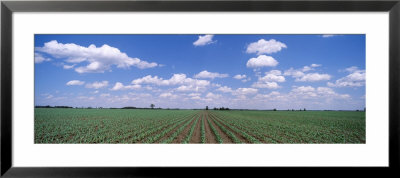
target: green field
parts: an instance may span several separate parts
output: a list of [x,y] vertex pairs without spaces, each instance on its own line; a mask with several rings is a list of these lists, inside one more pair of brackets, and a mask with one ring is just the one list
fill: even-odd
[[35,108],[34,128],[35,136],[35,143],[211,143],[318,143],[366,143],[366,133],[365,112],[347,111],[251,111],[231,110],[227,111],[211,110],[172,110],[150,109],[80,109],[58,108]]

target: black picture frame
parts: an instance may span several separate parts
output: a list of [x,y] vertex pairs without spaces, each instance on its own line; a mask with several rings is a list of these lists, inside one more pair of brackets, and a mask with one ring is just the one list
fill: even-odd
[[[163,12],[172,11],[180,12],[189,11],[201,11],[205,12],[220,11],[284,11],[307,12],[317,11],[322,12],[389,12],[389,109],[389,167],[372,168],[356,168],[357,173],[361,169],[364,173],[372,170],[387,171],[391,172],[399,168],[399,142],[400,128],[399,124],[400,78],[400,0],[372,0],[356,1],[308,0],[294,1],[284,0],[280,1],[274,0],[262,0],[260,1],[1,1],[1,8],[1,131],[1,176],[8,177],[115,177],[174,176],[184,173],[199,175],[214,172],[216,168],[192,168],[140,167],[97,167],[53,168],[49,167],[43,168],[21,168],[12,166],[12,43],[12,22],[13,12],[105,12],[144,11],[159,11]],[[272,169],[263,167],[259,168],[239,168],[226,168],[217,169],[217,174],[223,172],[236,174],[263,173]],[[288,169],[296,169],[297,173],[310,174],[311,169],[301,170],[294,168]],[[274,167],[276,171],[285,174],[293,172]],[[330,175],[341,173],[330,170]]]

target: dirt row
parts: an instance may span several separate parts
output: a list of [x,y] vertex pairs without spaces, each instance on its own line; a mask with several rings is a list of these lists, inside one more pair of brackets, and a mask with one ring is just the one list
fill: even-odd
[[[217,123],[233,134],[241,143],[251,143],[239,133],[229,127],[228,123],[224,122],[218,115],[213,114],[209,111],[203,111],[205,110],[197,112],[196,114],[190,116],[183,121],[164,135],[155,141],[155,143],[160,143],[164,140],[169,138],[182,126],[186,123],[189,122],[177,136],[173,139],[171,143],[175,144],[179,144],[183,142],[189,134],[193,124],[197,121],[196,125],[194,127],[194,131],[190,139],[189,143],[201,143],[201,134],[202,136],[201,129],[202,125],[204,125],[205,135],[205,143],[209,143],[214,144],[218,143],[217,137],[215,133],[213,132],[212,127],[216,130],[221,139],[223,144],[229,144],[234,143],[233,139],[225,132],[220,127]],[[148,136],[148,137],[152,137],[164,131],[172,126],[166,127],[159,131]],[[145,138],[139,142],[142,142],[148,138]]]

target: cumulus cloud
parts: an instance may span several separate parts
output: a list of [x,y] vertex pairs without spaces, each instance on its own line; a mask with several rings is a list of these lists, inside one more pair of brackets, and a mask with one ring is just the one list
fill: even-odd
[[142,69],[156,67],[158,64],[154,62],[149,63],[149,62],[141,60],[138,58],[134,58],[130,57],[125,53],[121,52],[118,48],[112,47],[106,44],[105,44],[100,47],[96,47],[93,43],[87,47],[82,46],[72,43],[65,43],[67,44],[60,43],[55,40],[49,42],[45,43],[43,47],[36,47],[35,50],[41,52],[46,53],[56,58],[65,59],[65,62],[77,64],[82,62],[89,63],[85,66],[82,66],[75,68],[75,71],[79,73],[102,73],[106,71],[111,69],[111,66],[115,66],[118,68],[128,68],[132,66]]
[[233,93],[235,95],[247,95],[256,94],[258,91],[258,89],[252,88],[240,88],[236,89]]
[[351,66],[353,67],[346,68],[345,71],[350,72],[351,73],[359,70],[357,66]]
[[337,35],[329,34],[325,34],[321,36],[324,38],[327,38],[336,36]]
[[220,87],[217,89],[215,90],[220,91],[226,93],[230,93],[234,91],[229,87],[225,86],[222,87]]
[[253,58],[249,59],[246,65],[249,68],[254,68],[269,67],[273,67],[278,65],[278,61],[276,61],[273,57],[264,55],[261,55],[256,58]]
[[132,89],[137,89],[141,88],[141,85],[136,85],[138,84],[134,85],[128,85],[126,86],[119,82],[116,82],[116,83],[113,88],[109,89],[115,91],[121,90]]
[[138,84],[136,85],[145,84],[149,84],[161,86],[168,86],[181,85],[175,90],[180,91],[199,91],[203,90],[208,86],[210,85],[210,82],[206,80],[201,80],[197,79],[189,78],[184,74],[175,74],[169,79],[164,79],[157,76],[153,76],[149,75],[146,76],[132,81],[132,84]]
[[308,66],[304,66],[303,68],[299,69],[295,69],[291,68],[285,71],[284,74],[286,76],[293,76],[291,77],[298,78],[303,76],[306,74],[303,72],[307,72],[310,71],[315,70],[316,67],[320,67],[322,65],[318,64],[312,64]]
[[170,92],[165,92],[167,93],[163,93],[158,96],[162,98],[167,98],[174,99],[178,97],[178,96]]
[[246,75],[242,75],[238,74],[236,75],[232,78],[237,79],[239,79],[237,80],[243,79],[247,77]]
[[35,53],[34,55],[34,59],[35,63],[40,63],[48,61],[52,61],[51,60],[50,58],[45,58],[42,54],[38,53]]
[[86,86],[84,87],[88,88],[92,88],[97,89],[102,88],[108,86],[108,81],[103,81],[101,82],[95,82],[86,84]]
[[169,79],[165,79],[157,77],[159,76],[154,76],[148,75],[142,78],[136,79],[132,81],[132,84],[151,84],[163,86],[167,86],[183,84],[190,85],[202,86],[206,86],[210,85],[210,82],[206,80],[202,80],[189,78],[184,74],[180,73],[181,74],[175,74]]
[[222,97],[222,96],[218,94],[214,94],[210,92],[208,93],[207,93],[205,97],[209,99],[218,99]]
[[303,71],[302,73],[302,70],[300,70],[291,68],[287,70],[284,72],[285,77],[286,76],[292,76],[293,78],[297,78],[301,77],[305,75]]
[[76,64],[72,65],[63,65],[63,68],[66,69],[72,69],[75,65]]
[[316,99],[320,98],[333,99],[347,99],[351,98],[350,95],[346,94],[340,94],[336,93],[333,89],[326,87],[319,87],[315,88],[310,86],[302,86],[298,87],[294,87],[289,94],[288,98],[289,97],[294,98]]
[[104,93],[99,95],[102,97],[108,97],[112,96],[108,93]]
[[351,67],[346,69],[346,71],[350,73],[346,76],[335,81],[337,82],[333,83],[329,82],[326,84],[330,87],[360,87],[365,85],[366,75],[365,70],[361,70],[357,68],[359,67]]
[[279,97],[281,94],[280,93],[276,91],[273,91],[268,94],[258,94],[253,98],[256,99],[272,99],[274,97]]
[[241,82],[246,82],[251,80],[251,78],[246,76],[246,75],[243,74],[243,75],[238,74],[236,75],[232,78],[239,80],[243,81]]
[[292,90],[293,92],[298,93],[299,93],[314,92],[315,90],[315,88],[310,86],[299,86],[301,87],[296,87],[293,89]]
[[204,88],[204,87],[197,86],[193,85],[182,85],[177,88],[175,89],[178,91],[182,92],[193,91],[197,92],[205,89]]
[[313,68],[322,66],[320,65],[322,64],[311,64],[312,69]]
[[283,48],[287,48],[287,47],[284,43],[277,41],[274,39],[268,40],[260,39],[259,41],[249,44],[246,51],[248,53],[257,53],[258,55],[265,54],[269,54],[281,51]]
[[313,82],[325,80],[330,80],[331,76],[328,74],[311,73],[307,73],[309,74],[306,74],[299,78],[295,78],[297,79],[294,81],[309,82]]
[[279,83],[273,82],[255,82],[257,83],[253,83],[252,86],[252,87],[257,88],[261,88],[276,89],[281,87],[277,84]]
[[76,85],[82,85],[86,82],[82,81],[76,80],[72,80],[68,82],[65,84],[69,86]]
[[312,73],[305,73],[314,70],[315,70],[316,67],[320,67],[322,65],[318,64],[312,64],[308,66],[304,66],[303,68],[299,69],[295,69],[291,68],[287,70],[282,74],[286,76],[291,76],[297,80],[294,81],[301,82],[313,82],[325,80],[330,80],[331,78],[332,77],[328,74]]
[[212,40],[214,35],[206,35],[202,36],[198,36],[198,40],[197,40],[194,42],[193,43],[194,46],[203,46],[214,43],[215,41]]
[[238,88],[235,90],[232,89],[232,88],[225,86],[222,87],[219,87],[219,88],[215,90],[218,91],[226,93],[231,93],[233,95],[249,95],[256,94],[258,91],[258,89],[254,88]]
[[253,83],[252,87],[259,88],[264,88],[275,89],[280,87],[277,82],[285,82],[285,78],[286,77],[282,76],[282,72],[279,70],[272,70],[270,71],[265,73],[265,76],[261,77],[259,77],[257,82]]
[[208,72],[207,70],[203,70],[205,71],[202,71],[194,76],[194,78],[208,78],[212,79],[217,78],[225,78],[229,76],[228,74],[222,74],[215,72]]
[[263,81],[272,82],[285,82],[285,78],[282,74],[280,70],[272,70],[270,71],[265,73],[265,76],[260,78],[259,80]]

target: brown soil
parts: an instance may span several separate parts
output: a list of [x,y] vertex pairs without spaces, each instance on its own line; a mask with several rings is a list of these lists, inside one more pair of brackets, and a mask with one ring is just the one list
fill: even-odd
[[[260,142],[265,143],[272,143],[274,142],[270,142],[263,139],[265,138],[261,138],[255,135],[251,132],[245,132],[248,134],[251,136],[252,136],[260,141]],[[271,137],[267,135],[262,134],[264,135],[264,136],[273,140],[279,143],[283,143],[282,142]],[[249,127],[243,126],[247,128]],[[220,116],[219,118],[221,118]]]
[[203,120],[205,127],[204,127],[205,129],[206,143],[217,143],[215,136],[210,127],[207,121],[208,117],[207,119],[207,115],[204,115]]
[[[215,124],[213,118],[212,120],[212,115],[211,117],[209,112],[207,112],[207,116],[206,116],[208,120],[210,120],[212,124],[219,134],[223,141],[223,143],[233,143],[233,142],[226,133],[225,133]],[[210,130],[211,132],[212,134],[212,130]]]
[[201,121],[202,123],[204,119],[203,118],[203,112],[198,116],[200,117],[198,121],[196,126],[195,127],[194,132],[189,143],[201,143]]
[[[167,123],[164,128],[158,131],[147,136],[141,140],[140,140],[137,142],[135,143],[142,143],[149,138],[154,136],[160,133],[173,125],[175,124],[168,125]],[[192,115],[190,116],[186,116],[183,118],[188,118],[194,116]],[[179,127],[180,126],[186,122],[184,122],[177,127],[178,129]],[[174,129],[172,130],[177,130],[175,129]],[[173,133],[172,131],[171,135]],[[158,141],[160,141],[159,139]],[[155,143],[157,143],[156,141]]]
[[[184,119],[186,120],[180,124],[165,135],[153,143],[159,143],[164,140],[169,138],[175,131],[187,122],[187,120],[192,119],[190,120],[193,120],[193,116],[189,117],[191,118]],[[192,121],[190,121],[192,122],[194,121]]]
[[[219,122],[221,125],[225,127],[225,128],[233,133],[234,133],[235,136],[243,143],[251,143],[247,140],[241,135],[235,131],[229,128],[226,123],[222,121],[223,122]],[[212,114],[210,114],[211,118],[212,118],[216,120],[216,121],[213,122],[219,121],[214,118],[216,118],[218,117]],[[219,117],[218,119],[220,120]]]
[[200,117],[200,116],[199,112],[194,118],[193,116],[191,123],[189,123],[181,133],[174,139],[172,143],[182,143],[182,141],[186,138],[189,133],[192,126],[198,117]]
[[[141,143],[148,139],[148,138],[153,136],[163,131],[169,127],[173,125],[174,124],[164,124],[163,128],[160,130],[144,137],[143,139],[139,140],[136,142],[134,143]],[[130,135],[128,138],[128,140],[134,136],[136,135]]]

